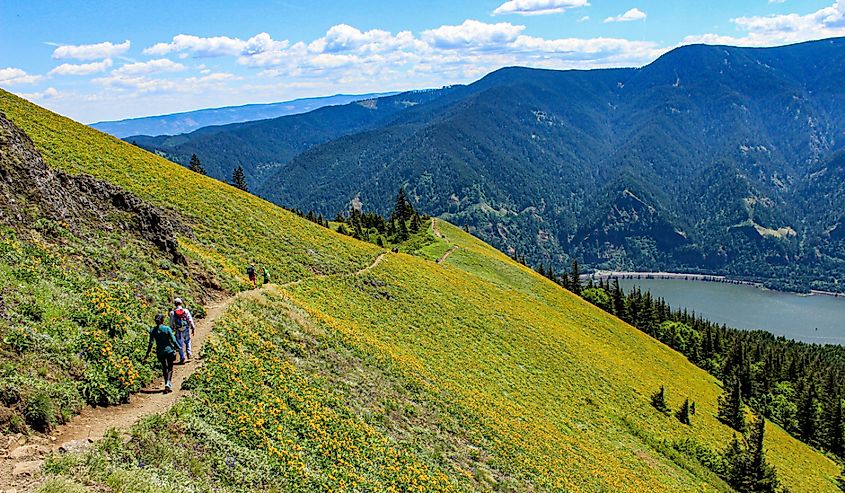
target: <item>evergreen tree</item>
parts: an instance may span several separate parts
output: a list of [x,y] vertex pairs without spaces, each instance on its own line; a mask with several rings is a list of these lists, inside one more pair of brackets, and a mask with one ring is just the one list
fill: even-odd
[[576,294],[580,294],[581,290],[580,274],[579,267],[577,260],[573,259],[572,264],[570,276],[570,288],[572,292]]
[[732,378],[725,386],[723,393],[718,400],[718,416],[720,420],[737,431],[744,432],[746,429],[744,414],[744,407],[743,403],[740,383],[738,379]]
[[414,212],[414,213],[411,218],[410,225],[410,231],[413,233],[417,233],[420,231],[421,227],[421,219],[418,213]]
[[232,185],[244,191],[248,191],[248,187],[246,182],[245,175],[243,168],[239,165],[233,170],[232,179]]
[[839,476],[836,479],[836,483],[840,490],[844,492],[845,492],[845,467],[843,467],[843,469]]
[[660,412],[667,415],[671,412],[666,402],[665,395],[665,390],[664,386],[661,386],[659,391],[652,395],[651,402],[652,406]]
[[624,294],[622,288],[620,287],[618,278],[614,278],[614,282],[612,290],[613,309],[616,316],[624,320],[626,319],[625,305]]
[[400,241],[405,241],[409,236],[408,228],[404,219],[399,218],[397,221],[398,225],[398,229],[397,238]]
[[765,455],[764,443],[765,423],[765,417],[761,414],[756,414],[751,429],[748,441],[749,471],[751,475],[750,479],[751,487],[749,491],[765,493],[776,493],[779,488],[779,484],[774,467],[767,462]]
[[189,164],[189,168],[190,170],[203,175],[207,174],[200,160],[196,154],[192,154]]
[[344,223],[342,223],[338,225],[337,231],[339,234],[348,235],[349,233]]
[[815,440],[817,428],[816,403],[816,392],[814,382],[804,383],[798,405],[797,416],[799,431],[802,439],[807,443],[813,444]]
[[395,200],[394,210],[391,216],[401,222],[403,222],[411,218],[412,208],[407,199],[404,191],[404,187],[400,187],[399,191]]
[[690,420],[691,410],[689,399],[687,398],[682,405],[676,414],[676,416],[680,422],[687,425],[691,424]]
[[842,403],[836,383],[836,379],[835,375],[831,373],[828,378],[823,401],[822,424],[824,428],[823,433],[823,439],[825,447],[833,453],[841,457],[843,453],[843,416]]

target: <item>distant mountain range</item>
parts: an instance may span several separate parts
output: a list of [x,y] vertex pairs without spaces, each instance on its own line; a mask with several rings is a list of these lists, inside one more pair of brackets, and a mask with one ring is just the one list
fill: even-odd
[[206,126],[246,122],[309,112],[327,106],[342,105],[361,100],[391,95],[396,93],[374,93],[370,94],[352,95],[340,94],[331,96],[299,99],[277,103],[253,104],[206,109],[163,115],[93,123],[92,127],[120,138],[135,135],[175,135],[190,132]]
[[845,45],[841,38],[773,48],[747,48],[695,45],[675,49],[643,68],[579,71],[505,68],[469,85],[383,97],[272,120],[205,129],[179,137],[137,139],[138,144],[184,164],[195,151],[216,177],[227,180],[238,163],[246,169],[252,190],[282,205],[331,214],[349,207],[353,201],[384,212],[390,205],[387,198],[403,185],[420,209],[465,226],[497,247],[562,269],[573,257],[596,268],[721,273],[761,281],[780,288],[844,290],[838,280],[845,272],[845,209],[839,199],[845,196],[842,150],[845,145]]

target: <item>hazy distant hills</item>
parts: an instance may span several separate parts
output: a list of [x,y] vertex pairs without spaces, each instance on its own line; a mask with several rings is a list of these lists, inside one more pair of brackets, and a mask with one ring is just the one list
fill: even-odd
[[259,120],[309,112],[325,106],[341,105],[360,100],[389,95],[394,93],[381,93],[377,94],[348,95],[344,94],[322,97],[297,99],[283,102],[214,108],[164,115],[94,123],[92,127],[120,138],[135,135],[173,135],[190,132],[202,127]]
[[845,39],[833,39],[775,48],[744,48],[696,45],[676,49],[640,69],[558,71],[511,68],[499,70],[473,84],[420,93],[408,93],[261,122],[206,129],[178,138],[147,139],[138,143],[185,164],[192,151],[213,165],[215,177],[227,179],[236,163],[246,167],[253,190],[281,204],[330,214],[345,209],[356,197],[365,207],[385,209],[397,187],[403,184],[421,209],[466,226],[497,247],[525,255],[532,262],[550,262],[561,268],[573,256],[594,267],[643,270],[666,269],[725,273],[764,280],[781,287],[812,287],[838,289],[836,278],[845,272],[844,211],[837,199],[845,195],[845,178],[837,152],[845,141]]

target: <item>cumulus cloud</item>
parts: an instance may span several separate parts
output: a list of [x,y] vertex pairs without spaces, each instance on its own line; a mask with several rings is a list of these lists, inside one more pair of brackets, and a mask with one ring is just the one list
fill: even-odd
[[119,44],[114,44],[110,42],[104,42],[95,44],[77,45],[62,45],[57,47],[52,54],[52,58],[59,59],[95,60],[115,57],[121,55],[130,49],[131,42],[127,40]]
[[476,20],[467,20],[460,25],[445,25],[431,30],[423,31],[421,39],[435,48],[446,49],[471,48],[489,48],[508,44],[516,40],[519,35],[524,31],[525,26],[515,25],[508,23],[501,23],[491,24],[480,22]]
[[25,71],[21,69],[12,67],[8,67],[6,68],[0,68],[0,85],[9,86],[19,84],[29,84],[37,82],[42,78],[42,76],[29,74]]
[[526,15],[541,15],[561,13],[568,9],[589,6],[588,0],[510,0],[503,3],[493,11],[493,15],[513,14]]
[[795,13],[760,16],[739,17],[731,20],[739,29],[746,33],[741,36],[725,36],[711,33],[686,37],[681,44],[701,43],[714,44],[728,44],[742,46],[769,46],[833,37],[845,36],[845,0],[836,0],[832,5],[804,15]]
[[275,41],[266,33],[260,33],[246,40],[224,36],[208,37],[200,37],[192,35],[181,34],[174,36],[170,43],[158,43],[143,50],[143,54],[159,56],[174,52],[189,54],[196,58],[226,56],[255,55],[267,51],[287,47],[287,41]]
[[641,10],[637,8],[632,8],[624,13],[616,16],[608,17],[603,21],[604,23],[619,22],[628,22],[633,21],[646,20],[647,14]]
[[113,63],[111,59],[108,58],[99,62],[95,62],[83,64],[76,64],[64,63],[52,69],[49,73],[49,75],[90,75],[90,74],[102,72],[111,67]]
[[171,72],[177,72],[185,70],[186,66],[180,63],[174,62],[168,59],[163,58],[151,60],[144,62],[138,62],[125,64],[112,72],[112,74],[119,75],[138,75]]

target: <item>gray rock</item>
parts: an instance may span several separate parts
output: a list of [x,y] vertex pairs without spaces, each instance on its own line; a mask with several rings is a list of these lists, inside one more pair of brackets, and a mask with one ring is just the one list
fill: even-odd
[[74,440],[63,443],[59,448],[60,453],[78,453],[86,450],[91,447],[94,442],[90,439],[80,439],[78,440]]
[[9,452],[8,457],[15,459],[23,459],[42,456],[48,454],[50,451],[49,447],[42,445],[24,445],[26,446],[21,446],[14,449]]
[[32,461],[20,462],[14,465],[13,474],[14,477],[29,476],[34,476],[39,473],[44,463],[44,460],[34,460]]

